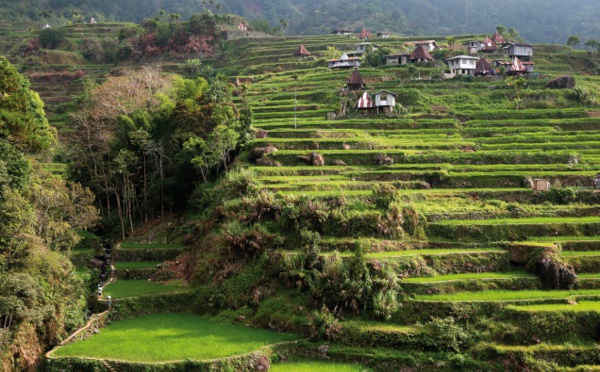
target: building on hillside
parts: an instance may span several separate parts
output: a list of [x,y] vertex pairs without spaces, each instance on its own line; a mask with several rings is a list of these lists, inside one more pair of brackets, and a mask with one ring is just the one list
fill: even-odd
[[490,61],[489,61],[485,58],[481,58],[477,61],[474,75],[479,76],[487,76],[496,75],[496,72]]
[[451,74],[462,75],[474,75],[476,69],[476,65],[479,58],[477,57],[462,55],[461,55],[450,58],[447,59],[448,64]]
[[429,62],[433,60],[433,58],[431,54],[426,49],[423,44],[417,44],[416,48],[410,56],[410,61],[413,63],[418,63]]
[[366,90],[361,97],[359,99],[355,105],[354,108],[358,110],[372,110],[376,108],[375,104],[373,100]]
[[360,33],[359,35],[359,39],[363,40],[367,40],[367,39],[371,38],[371,34],[364,28],[363,28]]
[[389,38],[390,38],[390,34],[386,32],[378,32],[377,35],[377,37],[382,39]]
[[509,43],[505,43],[502,47],[503,52],[511,58],[518,57],[521,61],[528,62],[532,60],[533,50],[533,45],[525,43],[515,43],[511,42]]
[[360,90],[365,88],[366,84],[364,80],[360,74],[358,69],[354,69],[354,70],[351,75],[347,80],[347,86],[349,90]]
[[300,45],[294,52],[294,56],[302,58],[302,57],[306,57],[311,55],[309,51],[303,46],[305,45]]
[[239,32],[240,31],[247,31],[247,27],[242,23],[244,22],[240,22],[238,25]]
[[495,44],[500,45],[502,45],[506,43],[506,41],[498,31],[497,30],[493,36],[492,35],[492,40]]
[[519,58],[515,57],[510,61],[496,60],[495,65],[499,68],[504,68],[506,74],[511,75],[523,75],[527,73],[533,73],[535,64],[534,62],[530,61],[523,62]]
[[42,29],[50,29],[51,27],[48,23],[46,24],[45,25],[40,28]]
[[357,44],[356,49],[354,52],[347,52],[346,54],[350,57],[362,57],[366,51],[369,46],[371,46],[373,51],[379,50],[380,46],[380,45],[374,43],[368,42],[363,42],[365,43],[361,43]]
[[498,51],[499,49],[499,47],[493,42],[491,38],[487,37],[486,37],[483,42],[483,46],[482,51],[485,53],[494,53]]
[[348,36],[352,34],[352,32],[350,29],[343,27],[345,28],[338,28],[331,31],[331,34],[335,35],[339,35]]
[[396,94],[388,91],[383,90],[378,92],[374,94],[375,100],[375,105],[377,109],[378,114],[380,110],[387,114],[391,114],[393,111],[396,104]]
[[89,23],[91,24],[95,24],[98,22],[93,18],[94,17],[90,18]]
[[414,41],[406,42],[405,45],[410,46],[416,46],[420,45],[424,46],[427,51],[430,52],[438,48],[438,45],[435,40],[421,40],[419,41]]
[[468,54],[475,54],[483,49],[484,45],[485,44],[481,41],[477,40],[469,40],[463,44],[467,50]]
[[328,61],[328,66],[330,69],[341,68],[356,68],[360,67],[360,59],[357,57],[348,57],[348,55],[344,53],[339,59],[332,59]]
[[386,61],[386,65],[407,65],[410,61],[410,54],[404,53],[396,53],[398,54],[387,55],[384,57]]

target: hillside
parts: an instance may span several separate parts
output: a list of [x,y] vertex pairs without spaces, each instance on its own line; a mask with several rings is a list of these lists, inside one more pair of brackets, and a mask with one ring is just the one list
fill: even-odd
[[556,0],[530,0],[526,1],[508,0],[494,6],[488,6],[469,0],[427,0],[409,1],[391,0],[368,3],[355,1],[328,0],[324,1],[302,0],[289,0],[274,2],[262,0],[247,1],[237,0],[222,2],[203,2],[187,0],[154,1],[134,0],[104,1],[96,0],[63,2],[59,1],[40,0],[35,2],[23,2],[6,1],[0,2],[0,11],[5,22],[33,20],[41,24],[49,23],[55,26],[75,22],[88,21],[92,17],[101,21],[126,21],[139,23],[145,19],[153,17],[162,9],[168,14],[175,13],[186,19],[194,13],[206,10],[236,14],[251,20],[253,26],[263,31],[267,28],[279,27],[281,18],[287,22],[286,32],[293,35],[328,34],[334,27],[348,27],[358,33],[363,26],[374,32],[384,31],[402,35],[447,35],[471,33],[493,33],[494,27],[499,24],[516,28],[528,42],[564,44],[569,36],[577,35],[584,41],[598,38],[599,29],[596,21],[600,12],[594,0],[575,0],[567,2]]
[[[123,185],[122,197],[106,198],[106,207],[113,201],[112,227],[116,227],[116,199],[134,209],[126,218],[139,220],[136,231],[114,246],[107,260],[114,266],[100,299],[92,302],[101,315],[94,322],[112,321],[99,335],[51,351],[44,367],[48,370],[181,370],[185,369],[252,370],[270,361],[272,370],[593,371],[600,369],[600,211],[593,181],[600,168],[597,57],[567,47],[534,45],[535,75],[521,79],[506,77],[462,77],[440,80],[447,67],[439,62],[405,66],[360,67],[370,94],[384,90],[397,96],[393,114],[359,112],[352,108],[364,90],[343,91],[351,70],[329,70],[325,65],[332,45],[338,52],[354,50],[357,39],[332,36],[310,36],[227,41],[202,71],[187,72],[187,88],[151,108],[144,115],[134,109],[118,118],[117,149],[106,149],[107,167],[138,155],[138,161],[106,173],[116,185]],[[146,157],[160,152],[143,150],[180,140],[181,133],[169,137],[168,127],[189,130],[201,138],[191,137],[166,157],[184,161],[176,175],[166,174],[167,184],[179,186],[166,197],[182,198],[196,182],[186,206],[170,204],[181,215],[144,224],[141,211],[160,216],[158,169],[149,161],[150,195],[146,204]],[[221,108],[251,108],[253,136],[241,135],[236,145],[209,167],[220,131],[205,136],[201,131],[223,123]],[[566,73],[575,77],[576,89],[547,89],[548,80]],[[384,48],[400,52],[411,38],[390,38],[376,41]],[[83,245],[76,253],[81,270],[98,249]],[[130,128],[149,131],[150,145],[138,146]],[[463,53],[440,42],[439,58]],[[171,61],[163,65],[171,71],[185,72],[184,61]],[[312,55],[301,59],[292,55],[301,43]],[[532,190],[529,182],[538,179],[551,190]],[[235,87],[216,78],[215,70],[228,75]],[[108,78],[109,87],[118,87],[119,75]],[[248,118],[233,116],[236,130]],[[328,121],[327,113],[342,113],[345,106],[346,113]],[[457,45],[474,35],[456,36]],[[83,155],[73,161],[76,170]],[[213,109],[220,96],[222,107]],[[164,88],[161,97],[173,94]]]

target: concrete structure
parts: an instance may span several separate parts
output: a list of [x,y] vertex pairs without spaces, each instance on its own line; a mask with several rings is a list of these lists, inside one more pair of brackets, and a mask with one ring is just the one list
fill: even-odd
[[348,57],[348,55],[344,53],[340,58],[341,59],[333,59],[328,61],[328,66],[330,69],[341,68],[356,68],[360,67],[360,59],[357,57]]
[[380,38],[384,39],[385,38],[389,38],[390,36],[390,34],[386,32],[379,32],[378,34],[377,32],[377,37]]
[[439,47],[435,40],[421,40],[417,41],[414,41],[406,42],[405,45],[410,46],[415,46],[422,45],[429,53]]
[[485,44],[481,41],[477,40],[469,40],[463,44],[466,48],[468,53],[471,54],[475,54],[483,49],[484,45]]
[[521,43],[514,43],[505,43],[502,47],[503,52],[511,58],[518,57],[521,61],[526,62],[530,62],[532,59],[533,51],[533,47],[531,44]]
[[332,30],[331,34],[335,35],[339,35],[348,36],[352,34],[352,31],[347,28],[340,28]]
[[385,57],[387,66],[388,65],[405,65],[409,63],[410,63],[410,54],[402,53],[397,53],[399,54],[387,55]]
[[477,61],[480,59],[477,57],[462,55],[460,55],[447,59],[448,64],[451,74],[464,75],[474,75],[476,68]]

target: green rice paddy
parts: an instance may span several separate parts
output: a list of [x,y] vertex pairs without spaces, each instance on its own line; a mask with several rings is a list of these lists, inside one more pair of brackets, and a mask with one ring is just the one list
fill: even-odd
[[161,249],[182,249],[184,245],[176,243],[146,243],[128,242],[124,242],[120,244],[120,248],[127,249],[154,249],[152,248]]
[[536,312],[596,312],[600,313],[600,301],[581,301],[574,304],[542,304],[538,305],[516,306],[509,306],[508,308],[521,311]]
[[589,296],[600,297],[600,289],[590,289],[588,290],[570,290],[572,291],[558,290],[553,291],[547,290],[520,290],[516,291],[500,290],[490,291],[468,292],[460,292],[452,294],[420,295],[415,295],[414,299],[418,301],[440,301],[444,302],[457,301],[463,301],[467,302],[474,301],[511,301],[528,300],[551,299],[567,299],[568,297]]
[[513,271],[515,272],[498,273],[500,272],[480,273],[466,273],[427,277],[415,277],[402,279],[404,283],[427,283],[442,282],[464,280],[477,280],[500,279],[527,278],[536,278],[536,275],[522,271]]
[[52,357],[80,357],[138,362],[163,362],[189,359],[198,360],[221,358],[248,353],[256,350],[263,346],[298,339],[293,335],[235,325],[214,323],[207,318],[191,314],[182,314],[162,313],[114,322],[89,339],[62,347],[52,353]]
[[324,361],[296,360],[288,362],[276,364],[272,364],[270,371],[277,372],[333,372],[331,371],[340,372],[367,372],[373,370],[357,364],[343,363]]
[[143,280],[118,280],[110,284],[104,289],[104,295],[105,297],[109,295],[114,299],[124,298],[167,293],[177,293],[186,292],[192,290],[193,288],[173,283],[168,284],[164,284]]

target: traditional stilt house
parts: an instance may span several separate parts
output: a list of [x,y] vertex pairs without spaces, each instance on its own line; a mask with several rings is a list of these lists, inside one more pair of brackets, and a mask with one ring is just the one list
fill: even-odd
[[412,54],[410,56],[411,63],[431,62],[433,59],[432,55],[428,52],[422,44],[417,44],[416,48]]
[[360,74],[358,69],[354,69],[354,70],[351,75],[347,80],[347,86],[349,90],[360,90],[365,88],[366,84],[364,80]]
[[363,28],[360,33],[359,35],[359,39],[363,40],[367,40],[367,39],[371,38],[371,34],[364,28]]
[[359,99],[355,105],[354,108],[358,110],[363,110],[368,111],[376,108],[375,103],[369,94],[365,91],[361,97]]
[[353,68],[360,67],[360,59],[357,57],[348,57],[345,53],[338,59],[332,59],[328,61],[328,66],[330,69],[341,68]]
[[484,76],[495,75],[495,71],[490,61],[489,61],[485,58],[480,58],[477,62],[475,70],[475,75],[478,76]]
[[488,37],[487,37],[484,39],[482,51],[485,53],[494,53],[498,51],[499,50],[498,46],[494,43],[492,39]]
[[525,74],[526,72],[527,74],[527,68],[526,68],[518,57],[514,57],[514,58],[507,72],[508,75],[516,75],[520,76]]
[[391,114],[396,104],[395,100],[396,94],[392,92],[386,91],[380,91],[375,94],[375,105],[379,114],[380,110],[387,114]]
[[502,45],[506,43],[506,41],[498,31],[496,31],[492,38],[492,40],[495,44]]
[[294,56],[302,58],[302,57],[306,57],[311,55],[309,51],[303,46],[305,45],[301,45],[295,50],[294,55]]
[[531,61],[533,53],[533,45],[525,43],[514,43],[505,43],[502,47],[504,54],[508,55],[511,58],[518,57],[522,61],[527,62]]

